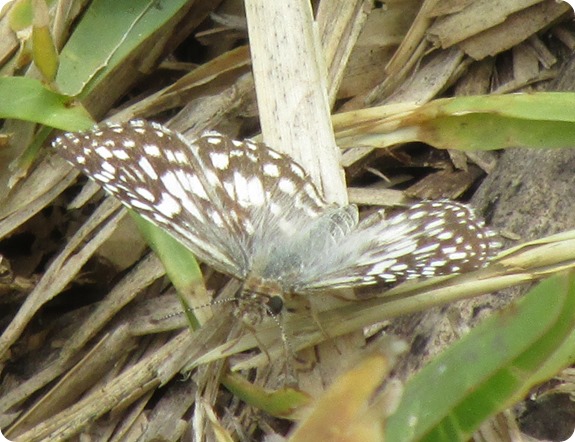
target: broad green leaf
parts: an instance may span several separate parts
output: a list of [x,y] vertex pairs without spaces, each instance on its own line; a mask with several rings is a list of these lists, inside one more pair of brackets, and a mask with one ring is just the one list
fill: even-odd
[[40,123],[49,126],[70,131],[87,129],[93,125],[93,120],[86,110],[78,103],[67,97],[49,90],[37,80],[24,77],[0,77],[0,118],[6,119],[8,118],[17,119]]
[[187,0],[177,0],[165,2],[154,0],[123,1],[109,0],[94,0],[81,19],[60,55],[60,67],[57,75],[56,82],[61,92],[71,96],[85,97],[102,78],[121,65],[125,59],[132,51],[155,33],[186,4]]
[[550,377],[562,368],[573,362],[573,345],[575,338],[575,277],[573,273],[563,273],[550,278],[541,283],[515,304],[491,317],[425,367],[407,383],[403,397],[397,412],[390,417],[387,424],[387,440],[401,441],[466,441],[484,420],[512,405],[523,397],[534,384]]

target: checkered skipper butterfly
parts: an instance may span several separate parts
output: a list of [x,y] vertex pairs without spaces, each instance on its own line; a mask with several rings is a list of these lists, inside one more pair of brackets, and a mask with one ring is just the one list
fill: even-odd
[[244,281],[244,296],[268,300],[268,310],[280,310],[279,296],[289,294],[307,295],[319,291],[359,286],[390,285],[416,278],[467,272],[483,266],[499,246],[492,233],[467,205],[449,201],[421,202],[388,219],[379,211],[360,221],[356,205],[341,207],[326,203],[301,166],[288,157],[262,144],[248,140],[236,141],[218,133],[208,132],[191,141],[159,124],[136,119],[127,123],[103,125],[85,133],[66,133],[52,143],[62,156],[126,205],[153,223],[162,227],[191,250],[201,260],[219,271]]

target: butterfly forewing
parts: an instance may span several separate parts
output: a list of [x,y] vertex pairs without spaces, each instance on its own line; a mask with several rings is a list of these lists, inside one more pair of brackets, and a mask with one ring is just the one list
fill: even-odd
[[310,181],[301,167],[288,157],[277,152],[260,143],[256,143],[249,140],[242,142],[236,141],[217,133],[210,132],[204,134],[195,142],[199,147],[195,153],[202,164],[202,170],[214,175],[212,190],[225,215],[233,218],[238,229],[233,235],[242,239],[242,247],[247,258],[249,268],[252,260],[270,239],[286,233],[297,225],[298,220],[308,220],[319,216],[327,205]]
[[137,120],[124,125],[115,124],[105,125],[90,132],[77,134],[66,134],[54,142],[61,155],[101,185],[110,193],[120,199],[122,203],[136,211],[153,223],[163,227],[171,234],[192,250],[202,260],[218,270],[241,278],[248,262],[239,239],[234,233],[243,230],[234,218],[226,216],[223,211],[226,204],[221,189],[211,184],[217,176],[212,169],[206,172],[196,153],[201,144],[187,143],[180,137],[155,124]]
[[379,211],[359,223],[356,206],[337,207],[326,203],[301,166],[289,158],[260,143],[234,140],[212,131],[190,141],[158,124],[137,120],[123,124],[107,124],[85,133],[64,135],[53,142],[61,155],[123,202],[149,220],[165,229],[189,248],[202,260],[218,270],[241,279],[248,279],[248,286],[261,282],[264,287],[279,287],[281,291],[302,293],[360,285],[395,284],[409,279],[458,273],[479,268],[490,258],[499,245],[492,233],[467,205],[445,201],[421,203],[389,219]]
[[254,257],[267,241],[296,227],[298,220],[306,220],[318,216],[326,205],[300,166],[289,158],[276,152],[260,143],[236,141],[217,133],[209,132],[194,140],[190,141],[158,124],[136,119],[127,123],[102,125],[89,132],[76,134],[68,133],[53,142],[61,155],[101,185],[111,194],[152,222],[163,227],[188,247],[202,260],[218,270],[243,279],[248,272]]

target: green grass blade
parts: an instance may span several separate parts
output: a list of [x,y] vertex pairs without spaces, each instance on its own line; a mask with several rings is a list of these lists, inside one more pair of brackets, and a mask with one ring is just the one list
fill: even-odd
[[139,230],[145,238],[147,242],[162,262],[165,268],[167,274],[178,293],[181,302],[183,306],[183,312],[187,317],[190,324],[193,329],[197,329],[200,325],[197,319],[190,309],[189,300],[191,295],[195,295],[196,299],[200,299],[199,303],[203,304],[207,303],[202,274],[198,264],[192,252],[170,235],[162,229],[154,225],[133,211],[129,211],[135,221]]
[[575,136],[575,93],[543,92],[545,93],[460,97],[435,100],[420,106],[414,105],[390,105],[335,115],[333,119],[339,146],[344,147],[370,146],[377,147],[385,147],[400,143],[419,141],[430,144],[437,148],[467,150],[492,150],[518,146],[534,148],[559,148],[572,147]]

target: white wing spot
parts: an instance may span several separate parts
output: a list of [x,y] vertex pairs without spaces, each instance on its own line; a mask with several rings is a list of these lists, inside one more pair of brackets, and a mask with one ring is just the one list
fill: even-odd
[[247,185],[251,203],[256,206],[262,206],[265,202],[265,193],[261,182],[259,177],[255,176],[248,180]]
[[400,263],[390,267],[390,270],[394,272],[401,272],[408,269],[408,265],[404,263]]
[[314,203],[319,204],[320,202],[315,186],[314,187],[311,183],[307,183],[304,185],[304,189],[307,195]]
[[223,227],[224,225],[223,220],[221,216],[217,211],[213,210],[211,210],[209,214],[210,219],[219,227]]
[[433,243],[429,244],[417,249],[416,253],[419,254],[421,254],[431,252],[437,249],[440,245],[439,241],[435,243]]
[[230,198],[235,199],[235,188],[232,182],[228,181],[223,181],[222,183],[224,188],[226,192]]
[[369,275],[379,275],[390,268],[390,267],[396,263],[397,263],[397,259],[386,259],[386,260],[379,262],[372,267],[368,274]]
[[435,260],[430,262],[430,265],[434,267],[441,267],[448,263],[447,262],[446,260]]
[[434,220],[425,225],[425,229],[428,230],[436,228],[443,225],[445,222],[445,220],[443,219],[438,219]]
[[393,251],[392,256],[400,257],[403,256],[407,256],[414,252],[417,248],[417,244],[411,241],[407,242],[403,243],[399,248]]
[[204,200],[208,201],[209,199],[201,182],[197,176],[191,174],[187,174],[187,180],[189,183],[190,188],[193,193]]
[[151,205],[147,204],[142,201],[136,199],[132,199],[129,201],[129,205],[135,209],[149,211],[155,210],[154,209]]
[[136,181],[144,182],[145,180],[145,179],[144,175],[140,169],[135,168],[132,170],[136,177]]
[[165,187],[170,193],[176,197],[181,200],[187,198],[187,194],[180,182],[174,173],[170,171],[165,173],[161,178],[161,180]]
[[222,143],[222,137],[220,136],[209,135],[203,137],[207,142],[213,145],[218,145]]
[[185,153],[181,151],[176,151],[175,153],[175,157],[176,161],[180,164],[184,164],[184,165],[189,163],[187,157]]
[[175,163],[177,162],[176,159],[174,152],[170,150],[168,150],[164,152],[166,159],[171,163]]
[[112,174],[112,178],[116,173],[116,168],[110,163],[106,161],[105,161],[101,163],[101,168],[105,171],[111,174]]
[[92,175],[94,179],[103,183],[107,183],[110,181],[107,177],[100,173],[97,172]]
[[272,201],[270,201],[268,208],[272,214],[277,216],[278,215],[281,213],[282,207],[276,203],[275,203]]
[[278,160],[282,158],[282,156],[278,153],[272,150],[270,150],[269,149],[268,154],[272,159]]
[[214,187],[218,189],[220,182],[218,175],[213,172],[213,171],[208,169],[204,171],[204,174],[209,184]]
[[243,208],[249,205],[250,198],[249,194],[249,190],[247,181],[241,173],[236,171],[233,176],[234,176],[234,184],[236,191],[237,197],[237,201]]
[[158,176],[155,170],[149,161],[146,157],[141,157],[138,163],[141,168],[151,179],[156,180],[158,179]]
[[[393,282],[397,281],[397,277],[395,276],[397,275],[385,273],[387,274],[380,274],[379,276],[385,281],[389,283],[393,283]],[[408,278],[409,280],[409,277]]]
[[135,189],[137,194],[138,194],[142,197],[150,202],[154,202],[155,198],[154,194],[147,189],[143,187],[138,187]]
[[103,146],[100,146],[96,148],[95,151],[100,157],[106,160],[111,158],[114,156],[113,155],[109,149]]
[[410,212],[409,219],[413,220],[420,219],[426,216],[427,216],[427,212],[423,210],[419,210],[419,211],[411,213]]
[[264,164],[263,169],[264,174],[270,177],[278,177],[280,176],[280,172],[279,168],[277,164],[271,163],[268,163]]
[[454,234],[452,231],[444,231],[444,232],[437,235],[437,239],[442,240],[447,240],[453,238]]
[[[102,170],[104,171],[101,171],[102,176],[103,176],[107,178],[109,183],[114,181],[116,177],[117,176],[113,173],[111,173],[108,171]],[[109,185],[108,186],[109,188]]]
[[256,151],[258,149],[257,145],[253,142],[249,140],[246,140],[244,143],[245,146],[252,151]]
[[143,146],[144,152],[148,155],[152,157],[160,157],[161,153],[159,147],[155,144],[144,144]]
[[213,166],[218,169],[223,170],[227,169],[229,165],[229,158],[226,152],[210,152],[210,154],[209,155]]
[[179,214],[182,210],[181,206],[175,198],[166,192],[162,192],[161,199],[156,205],[156,209],[163,214],[168,217],[172,217]]
[[304,178],[305,177],[305,173],[303,169],[298,165],[295,163],[290,163],[290,168],[293,173],[300,178]]
[[288,178],[284,177],[280,178],[277,185],[280,190],[290,196],[294,195],[296,188],[295,190],[295,185],[293,181]]
[[113,155],[118,159],[122,160],[126,160],[130,158],[130,157],[126,151],[121,149],[117,149],[112,151]]

